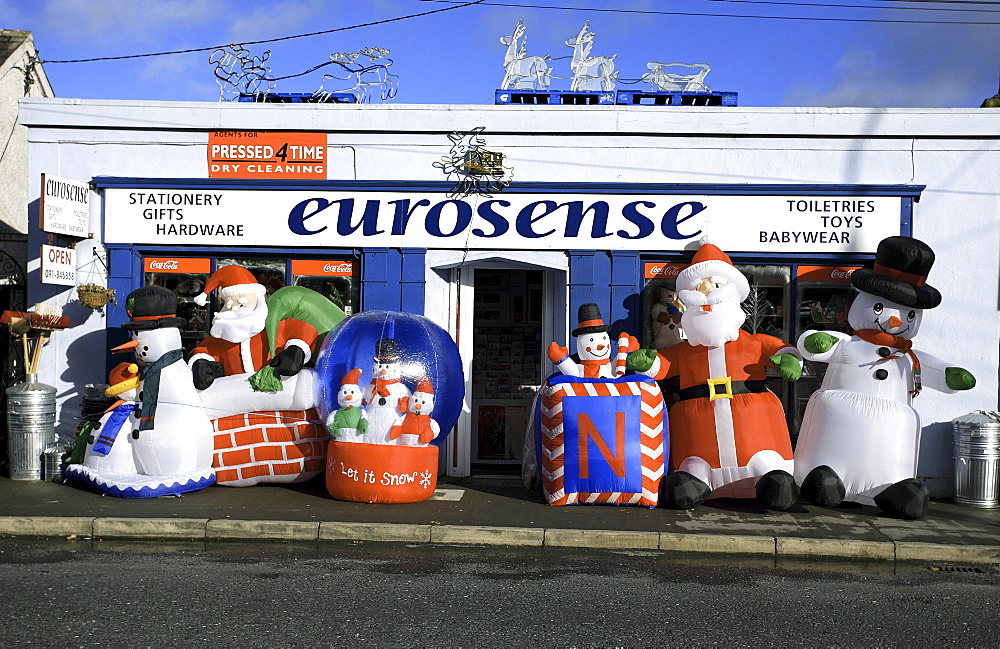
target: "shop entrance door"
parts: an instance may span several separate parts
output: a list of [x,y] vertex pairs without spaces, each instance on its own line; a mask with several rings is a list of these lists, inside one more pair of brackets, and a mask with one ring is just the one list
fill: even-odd
[[542,381],[544,285],[544,270],[508,269],[476,269],[474,278],[471,388],[472,392],[471,468],[474,473],[505,473],[519,471],[523,447],[533,401]]
[[464,408],[452,437],[445,445],[445,469],[449,476],[519,474],[534,399],[543,380],[553,369],[544,351],[551,340],[564,340],[566,325],[566,257],[563,253],[540,252],[525,253],[480,251],[457,263],[432,267],[439,273],[446,268],[449,287],[450,330],[458,344],[464,367],[466,390]]

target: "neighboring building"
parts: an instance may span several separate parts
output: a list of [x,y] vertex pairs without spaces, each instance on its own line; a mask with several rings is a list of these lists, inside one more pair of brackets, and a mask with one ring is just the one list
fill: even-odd
[[[0,30],[0,136],[4,145],[0,154],[0,183],[3,187],[0,197],[0,263],[8,261],[8,257],[23,270],[27,261],[28,199],[29,195],[28,178],[26,173],[28,152],[27,128],[18,122],[18,99],[25,97],[55,97],[42,66],[38,61],[31,32],[15,30]],[[0,286],[5,286],[9,276],[6,266],[0,266]],[[32,189],[33,196],[37,197],[38,186]]]
[[[878,240],[902,233],[927,241],[938,256],[929,281],[944,294],[944,305],[926,314],[917,346],[974,372],[980,384],[970,392],[944,396],[926,389],[915,403],[924,423],[920,474],[936,496],[951,492],[951,419],[998,405],[1000,246],[1000,110],[527,105],[489,106],[203,103],[25,99],[19,116],[30,132],[28,178],[51,174],[93,184],[89,223],[97,251],[79,251],[78,266],[108,258],[107,283],[121,295],[150,281],[176,288],[191,342],[203,336],[212,314],[189,302],[208,273],[225,263],[242,262],[273,287],[297,282],[328,293],[351,310],[401,310],[425,314],[457,337],[465,366],[467,407],[446,452],[446,471],[453,476],[518,464],[532,392],[553,369],[544,352],[550,340],[571,347],[579,304],[596,301],[614,334],[624,328],[650,344],[653,308],[698,239],[708,233],[753,278],[757,303],[747,325],[793,340],[807,325],[834,327],[853,294],[846,277],[850,269],[872,259]],[[107,367],[92,361],[125,336],[118,326],[127,319],[120,303],[103,312],[75,309],[72,328],[54,336],[39,377],[60,393],[60,436],[72,437],[84,384],[104,382]],[[820,380],[816,373],[791,386],[774,381],[795,431],[805,400]],[[40,283],[36,262],[30,263],[30,303],[46,299],[73,307],[76,292]],[[508,179],[512,168],[513,184],[461,197],[494,174]],[[34,260],[43,236],[33,228],[29,248]],[[32,180],[28,201],[37,201],[38,185]]]

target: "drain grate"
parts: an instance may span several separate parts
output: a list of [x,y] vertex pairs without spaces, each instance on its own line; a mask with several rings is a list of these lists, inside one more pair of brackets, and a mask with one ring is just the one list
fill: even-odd
[[931,572],[954,573],[979,574],[987,574],[984,569],[977,567],[949,566],[924,566],[925,569]]

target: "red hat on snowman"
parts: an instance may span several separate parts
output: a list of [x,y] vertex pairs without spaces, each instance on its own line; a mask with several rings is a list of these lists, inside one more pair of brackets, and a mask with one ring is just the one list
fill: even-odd
[[427,375],[422,375],[418,380],[415,391],[416,392],[428,394],[434,394],[434,388],[432,383]]
[[723,251],[706,236],[699,240],[700,247],[694,256],[690,265],[679,273],[676,282],[677,290],[693,290],[703,278],[716,276],[721,277],[736,285],[741,302],[749,296],[749,284],[745,275],[736,269],[728,255]]
[[229,265],[218,269],[209,278],[202,293],[194,298],[194,302],[200,306],[207,304],[209,296],[215,289],[220,289],[220,297],[225,298],[234,295],[256,293],[264,297],[266,291],[265,287],[257,281],[250,271],[239,265]]
[[353,369],[343,376],[341,383],[341,386],[348,385],[355,385],[359,384],[361,374],[361,370],[358,368]]

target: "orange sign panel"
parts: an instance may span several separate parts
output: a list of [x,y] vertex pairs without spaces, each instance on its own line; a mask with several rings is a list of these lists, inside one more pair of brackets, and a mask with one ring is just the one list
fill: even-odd
[[144,268],[145,272],[161,273],[173,273],[206,274],[210,273],[211,267],[211,262],[209,258],[158,257],[157,258],[147,257],[144,261]]
[[645,263],[644,274],[645,279],[659,278],[676,279],[680,272],[689,266],[689,264],[667,262],[669,263],[657,262],[652,263]]
[[292,274],[298,276],[302,275],[307,276],[349,276],[353,275],[353,262],[340,260],[292,260]]
[[851,274],[860,266],[844,267],[822,266],[798,266],[797,271],[797,279],[801,281],[830,282],[836,282],[843,283],[850,282]]
[[213,131],[209,133],[207,156],[208,178],[257,179],[327,179],[326,153],[327,137],[325,133],[245,131]]

